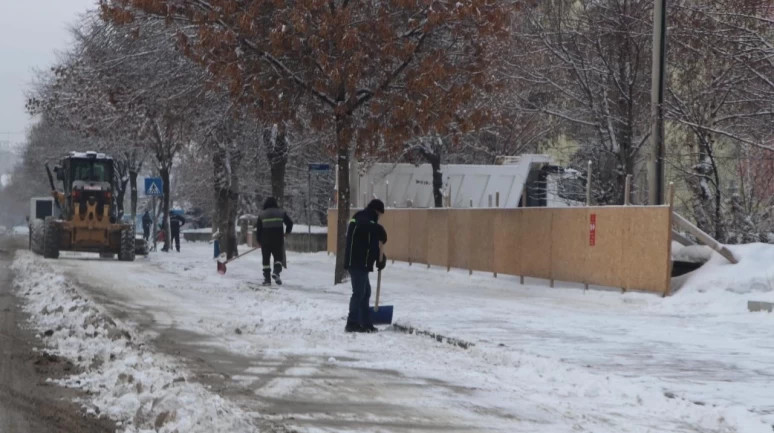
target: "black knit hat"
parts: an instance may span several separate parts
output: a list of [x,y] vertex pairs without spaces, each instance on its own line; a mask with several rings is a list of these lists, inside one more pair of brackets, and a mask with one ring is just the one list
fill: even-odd
[[383,214],[385,211],[385,206],[383,202],[378,199],[374,199],[368,204],[367,208]]

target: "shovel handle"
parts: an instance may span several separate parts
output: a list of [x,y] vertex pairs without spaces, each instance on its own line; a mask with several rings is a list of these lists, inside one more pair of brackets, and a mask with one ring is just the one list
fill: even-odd
[[[243,254],[234,257],[223,262],[219,261],[217,263],[217,269],[219,274],[224,275],[227,271],[227,264],[258,249],[261,247],[257,247],[248,251]],[[222,252],[221,256],[225,256],[227,254]]]
[[378,272],[377,281],[376,296],[375,298],[374,311],[378,313],[379,307],[380,292],[382,271],[380,270]]
[[240,255],[238,255],[226,261],[224,264],[227,264],[242,257],[251,253],[262,247],[256,247]]

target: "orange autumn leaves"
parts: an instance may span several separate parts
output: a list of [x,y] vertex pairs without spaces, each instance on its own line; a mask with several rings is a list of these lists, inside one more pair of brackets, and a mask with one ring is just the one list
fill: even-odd
[[[227,87],[234,98],[261,111],[260,115],[293,116],[293,104],[303,104],[328,113],[329,120],[337,113],[349,116],[354,137],[381,135],[396,143],[419,133],[466,129],[464,123],[474,119],[479,121],[488,115],[485,110],[474,108],[472,103],[477,94],[497,88],[487,72],[497,54],[494,50],[506,36],[509,19],[517,9],[516,3],[481,0],[446,2],[423,0],[364,1],[344,0],[257,1],[247,2],[232,0],[102,0],[103,16],[118,23],[128,23],[132,14],[143,13],[163,18],[180,27],[183,52],[211,72],[213,80]],[[462,106],[468,109],[464,116],[459,116]],[[326,127],[327,122],[321,120],[316,126]],[[197,27],[196,33],[190,33],[191,26]]]

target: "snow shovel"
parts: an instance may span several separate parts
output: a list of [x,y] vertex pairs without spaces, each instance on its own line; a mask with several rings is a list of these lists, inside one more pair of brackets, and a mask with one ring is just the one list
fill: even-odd
[[235,256],[230,259],[227,259],[227,255],[225,252],[220,254],[217,259],[217,272],[221,275],[225,275],[227,271],[227,264],[242,257],[255,251],[261,248],[260,246],[248,251],[240,255]]
[[381,282],[382,271],[380,269],[378,272],[376,294],[374,307],[372,307],[370,312],[371,320],[374,325],[388,325],[392,324],[393,310],[393,306],[379,306]]

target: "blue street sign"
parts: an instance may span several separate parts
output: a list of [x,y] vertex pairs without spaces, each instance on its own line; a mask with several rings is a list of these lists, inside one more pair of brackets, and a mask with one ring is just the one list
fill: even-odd
[[330,169],[330,165],[328,164],[309,164],[309,171],[329,171]]
[[161,178],[145,178],[145,195],[151,197],[158,197],[163,196],[163,183]]

